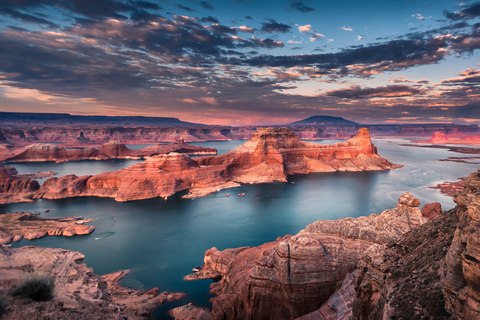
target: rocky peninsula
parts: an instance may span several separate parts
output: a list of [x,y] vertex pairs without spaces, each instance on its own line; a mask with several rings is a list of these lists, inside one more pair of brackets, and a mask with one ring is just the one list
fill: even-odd
[[258,247],[244,247],[219,251],[215,247],[206,251],[202,270],[186,279],[221,278],[211,285],[211,292],[217,296],[212,299],[212,310],[207,310],[188,305],[170,312],[178,319],[186,319],[190,313],[192,319],[299,319],[303,320],[340,319],[480,319],[480,269],[478,263],[480,259],[480,237],[478,233],[480,217],[480,170],[464,179],[464,188],[453,198],[457,205],[454,209],[442,212],[435,203],[419,211],[420,202],[408,192],[401,196],[396,207],[367,217],[341,219],[334,221],[316,221],[294,236],[289,235]]
[[293,132],[285,128],[257,129],[252,139],[239,147],[223,155],[202,157],[193,159],[185,155],[174,152],[151,157],[145,161],[117,171],[107,172],[92,176],[80,176],[70,175],[48,179],[33,193],[33,198],[57,199],[80,196],[112,197],[117,201],[127,201],[159,197],[167,198],[180,191],[189,191],[188,197],[202,196],[222,189],[236,186],[240,183],[261,183],[277,181],[286,182],[289,175],[316,172],[351,171],[388,170],[402,167],[379,156],[376,148],[372,143],[368,129],[361,127],[355,137],[345,142],[326,145],[302,142]]

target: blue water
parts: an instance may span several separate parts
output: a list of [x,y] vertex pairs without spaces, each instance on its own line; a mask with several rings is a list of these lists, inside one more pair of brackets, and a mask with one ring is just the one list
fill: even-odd
[[[229,247],[254,246],[273,240],[280,236],[297,233],[308,224],[319,219],[334,219],[367,215],[395,207],[398,197],[407,190],[417,197],[423,204],[436,201],[442,204],[444,210],[454,206],[452,198],[442,195],[438,190],[426,188],[444,181],[453,181],[478,169],[479,165],[434,161],[452,156],[462,156],[442,149],[419,148],[399,145],[407,141],[400,139],[375,139],[380,155],[405,167],[391,171],[322,173],[292,176],[287,183],[248,185],[221,191],[205,197],[196,199],[182,199],[177,195],[166,200],[154,199],[121,203],[106,198],[76,198],[60,200],[40,200],[34,203],[13,204],[0,206],[0,214],[9,211],[40,211],[44,217],[60,217],[82,215],[87,218],[97,218],[92,224],[97,228],[91,235],[70,238],[64,237],[48,237],[32,241],[22,240],[14,246],[33,245],[48,247],[58,247],[79,251],[86,255],[84,262],[98,274],[104,274],[126,269],[134,270],[122,283],[127,286],[140,289],[148,289],[158,286],[161,290],[186,292],[188,296],[178,302],[165,304],[155,312],[154,319],[163,319],[170,308],[193,301],[199,306],[209,306],[210,296],[208,292],[210,280],[187,282],[182,279],[194,267],[203,263],[204,251],[214,246],[221,250]],[[36,171],[57,170],[62,165],[67,173],[86,170],[100,162],[90,161],[83,167],[83,162],[73,162],[58,164],[50,163],[40,164],[41,170],[31,164]],[[194,143],[208,147],[216,147],[222,154],[246,141],[223,141],[215,142]],[[102,162],[103,171],[117,170],[116,163]],[[237,197],[237,193],[245,193],[245,197]]]

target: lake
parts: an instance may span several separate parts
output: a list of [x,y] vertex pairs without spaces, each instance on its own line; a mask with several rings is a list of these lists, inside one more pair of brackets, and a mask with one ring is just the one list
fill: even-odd
[[[423,203],[440,202],[444,210],[454,207],[452,198],[440,194],[439,190],[426,188],[445,181],[453,181],[477,170],[480,165],[435,161],[452,156],[462,156],[444,149],[419,148],[399,145],[409,140],[397,139],[373,139],[380,155],[405,167],[391,171],[373,172],[349,172],[321,173],[291,176],[287,183],[248,185],[221,191],[202,198],[184,199],[177,195],[166,200],[154,199],[119,203],[111,199],[87,197],[58,200],[39,200],[34,203],[0,205],[0,214],[9,211],[40,211],[44,217],[62,217],[82,215],[86,218],[97,218],[92,224],[97,228],[91,235],[70,238],[64,237],[48,237],[32,241],[22,240],[13,246],[32,245],[47,247],[58,247],[79,251],[86,255],[84,262],[98,274],[104,274],[126,269],[134,270],[121,282],[127,286],[139,289],[148,289],[159,286],[160,290],[185,292],[189,295],[183,300],[161,306],[153,315],[153,319],[164,319],[170,308],[192,302],[200,306],[210,306],[208,290],[211,280],[189,282],[182,279],[192,268],[203,263],[204,252],[214,246],[221,250],[226,248],[258,245],[288,234],[296,234],[308,224],[318,219],[335,219],[367,215],[394,207],[401,193],[409,191]],[[82,175],[116,170],[137,162],[133,160],[110,160],[106,161],[86,161],[62,163],[13,163],[20,173],[54,170],[62,173],[57,176],[72,173]],[[200,142],[191,144],[217,148],[222,154],[246,141]],[[237,193],[245,193],[245,197],[237,197]]]

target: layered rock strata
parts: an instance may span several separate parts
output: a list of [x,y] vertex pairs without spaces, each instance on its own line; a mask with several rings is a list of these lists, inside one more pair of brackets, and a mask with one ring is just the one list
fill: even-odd
[[464,182],[464,189],[455,195],[454,200],[458,206],[457,215],[459,219],[458,225],[455,231],[454,237],[446,258],[446,266],[444,291],[447,309],[462,319],[480,319],[480,170],[475,173],[469,175]]
[[[118,279],[125,274],[124,272],[101,277],[93,273],[92,269],[87,267],[82,261],[84,257],[81,253],[62,249],[42,248],[32,246],[17,248],[9,248],[0,246],[0,293],[8,297],[9,303],[4,315],[5,319],[18,320],[29,319],[33,320],[54,319],[88,320],[101,319],[148,319],[151,312],[158,306],[168,301],[178,300],[186,294],[163,292],[158,294],[158,287],[148,291],[129,290],[118,285]],[[40,272],[52,275],[55,280],[55,297],[50,301],[38,302],[18,296],[10,296],[19,279],[27,272]]]
[[36,194],[34,198],[58,199],[79,196],[87,196],[110,197],[118,201],[126,201],[161,197],[166,198],[180,191],[192,188],[207,188],[214,187],[218,189],[222,188],[227,182],[225,170],[223,166],[215,166],[201,167],[192,159],[182,154],[170,153],[170,154],[153,157],[124,169],[112,172],[107,172],[92,176],[81,176],[69,175],[58,178],[52,178],[45,181]]
[[0,232],[0,244],[5,244],[14,241],[18,241],[22,239],[32,240],[45,237],[46,236],[67,236],[84,235],[89,234],[95,230],[94,226],[84,224],[93,221],[93,219],[85,219],[77,217],[64,218],[48,219],[42,218],[31,213],[25,212],[17,212],[15,213],[6,213],[0,215],[0,223],[1,227]]
[[279,181],[286,181],[288,175],[317,172],[386,170],[398,168],[402,166],[393,164],[378,155],[376,147],[372,143],[368,128],[361,128],[355,137],[345,142],[328,145],[314,144],[300,141],[296,135],[287,128],[268,128],[266,129],[258,129],[250,140],[241,146],[225,154],[215,157],[202,157],[197,160],[200,165],[224,165],[232,180],[244,183],[253,183]]
[[35,194],[35,198],[56,199],[79,196],[88,196],[111,197],[118,201],[126,201],[159,197],[166,198],[180,191],[189,190],[189,197],[202,196],[221,189],[238,186],[238,183],[260,183],[278,181],[287,181],[287,176],[300,173],[342,171],[387,170],[401,167],[379,156],[376,148],[371,141],[368,129],[360,129],[357,136],[345,142],[331,145],[323,145],[301,142],[290,130],[283,128],[258,129],[252,139],[241,146],[223,155],[204,157],[192,159],[182,154],[172,153],[152,157],[143,162],[118,171],[102,173],[94,176],[86,176],[78,177],[74,175],[48,179]]
[[33,196],[34,192],[38,190],[40,186],[38,182],[34,180],[27,178],[20,178],[13,174],[12,170],[7,167],[0,166],[0,204],[12,202],[29,202]]
[[212,301],[211,319],[293,319],[318,309],[342,283],[346,276],[355,270],[363,254],[372,244],[389,242],[397,239],[403,234],[418,227],[429,220],[421,215],[419,208],[420,202],[409,193],[405,193],[400,198],[396,208],[366,217],[341,219],[334,221],[318,221],[308,226],[295,236],[287,236],[254,248],[246,247],[221,251],[214,248],[206,251],[203,270],[185,278],[189,280],[217,277],[221,277],[220,281],[211,285],[211,292],[217,295]]
[[172,152],[194,155],[216,155],[216,149],[190,145],[186,143],[181,139],[170,144],[157,144],[136,150],[127,148],[124,144],[117,141],[111,141],[98,148],[78,149],[67,149],[62,146],[50,144],[34,144],[18,149],[11,150],[7,149],[0,150],[0,162],[29,162],[50,161],[61,162],[85,160],[131,159],[140,159],[162,154],[166,154]]

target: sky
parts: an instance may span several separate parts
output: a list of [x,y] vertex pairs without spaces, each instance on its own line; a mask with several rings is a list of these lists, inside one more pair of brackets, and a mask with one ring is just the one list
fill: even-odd
[[431,123],[480,124],[480,2],[450,0],[209,0],[0,0],[0,111],[68,113],[80,115],[141,116],[175,117],[184,121],[232,126],[282,124],[317,115],[338,116],[364,124]]

